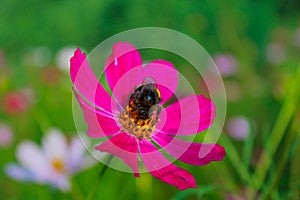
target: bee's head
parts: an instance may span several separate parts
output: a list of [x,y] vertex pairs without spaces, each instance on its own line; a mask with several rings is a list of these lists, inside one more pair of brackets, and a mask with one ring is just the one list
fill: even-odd
[[134,103],[139,106],[144,106],[149,108],[153,105],[157,104],[161,101],[160,94],[158,90],[154,84],[150,83],[148,84],[143,84],[135,89],[133,96]]

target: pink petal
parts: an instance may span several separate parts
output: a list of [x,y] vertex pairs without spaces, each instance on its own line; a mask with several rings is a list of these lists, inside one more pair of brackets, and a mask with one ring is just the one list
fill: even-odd
[[129,101],[128,101],[131,95],[134,91],[136,87],[137,87],[143,83],[143,76],[142,72],[143,68],[142,66],[138,66],[133,68],[127,72],[120,78],[118,82],[115,86],[113,92],[114,97],[123,108],[127,106]]
[[134,90],[138,86],[142,83],[145,78],[152,78],[157,84],[157,86],[161,93],[162,100],[161,104],[165,103],[173,94],[176,90],[178,83],[178,73],[175,69],[172,63],[162,60],[157,60],[150,63],[145,66],[145,68],[142,67],[142,60],[138,51],[130,43],[124,42],[120,42],[113,45],[113,51],[106,63],[106,67],[105,72],[107,79],[109,85],[114,95],[121,105],[125,106],[130,95]]
[[102,86],[92,71],[89,65],[85,54],[81,52],[81,51],[78,47],[70,61],[71,66],[70,69],[70,73],[72,81],[75,87],[84,98],[92,104],[107,111],[111,111],[111,103],[112,101],[110,96]]
[[115,120],[113,115],[96,109],[84,101],[80,95],[74,89],[74,93],[83,111],[84,115],[84,119],[88,126],[87,135],[94,138],[99,138],[109,136],[119,132],[120,128],[117,124]]
[[211,100],[206,98],[203,96],[190,95],[167,107],[166,112],[162,112],[161,118],[166,118],[166,121],[163,128],[162,127],[162,132],[173,135],[180,135],[184,136],[197,133],[202,131],[208,128],[213,122],[216,113],[214,104]]
[[116,135],[112,137],[108,140],[97,146],[94,148],[96,149],[103,152],[107,152],[122,159],[129,167],[131,167],[134,173],[135,177],[139,177],[138,164],[138,147],[137,143],[136,138],[128,134],[128,133],[123,132],[121,133]]
[[143,71],[143,74],[144,78],[149,78],[154,79],[156,83],[159,90],[161,94],[162,101],[161,104],[163,104],[171,97],[172,97],[176,90],[178,85],[178,71],[174,68],[173,64],[164,60],[156,60],[151,62],[146,65]]
[[142,159],[146,167],[153,176],[162,181],[175,186],[180,190],[184,190],[188,188],[197,188],[194,177],[187,171],[176,166],[172,164],[165,158],[163,156],[156,148],[152,143],[147,140],[140,140],[139,143],[140,151]]
[[175,138],[162,133],[158,133],[154,136],[152,136],[153,140],[156,142],[163,148],[173,156],[177,159],[186,163],[199,166],[207,164],[211,162],[212,161],[219,161],[223,159],[226,154],[225,149],[221,146],[217,144],[209,144],[193,143]]
[[[130,93],[132,93],[135,87],[142,83],[141,79],[142,71],[142,60],[138,51],[134,46],[127,42],[119,42],[114,44],[112,53],[107,60],[105,66],[105,74],[109,85],[112,91],[114,91],[116,86],[122,87],[121,93],[119,92],[113,92],[117,100],[122,104],[121,100],[125,94],[127,99]],[[130,75],[123,76],[127,73],[133,69],[135,69]],[[120,81],[121,77],[124,80]],[[141,66],[136,69],[134,68]]]
[[129,96],[134,92],[134,89],[143,83],[145,79],[149,79],[154,81],[161,94],[162,102],[159,104],[164,104],[174,93],[177,87],[178,83],[178,72],[174,68],[172,64],[166,61],[162,60],[158,60],[152,62],[148,64],[143,68],[143,66],[138,66],[133,68],[125,73],[119,80],[118,84],[116,84],[113,93],[116,98],[124,108],[128,103]]

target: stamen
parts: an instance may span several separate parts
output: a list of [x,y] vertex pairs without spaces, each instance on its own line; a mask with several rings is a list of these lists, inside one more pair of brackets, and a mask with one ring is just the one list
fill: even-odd
[[123,130],[133,135],[137,138],[140,139],[145,138],[149,138],[154,130],[155,130],[155,126],[158,119],[158,116],[154,114],[148,119],[146,119],[132,118],[130,114],[131,110],[131,109],[128,105],[119,116],[119,121],[122,126]]
[[52,163],[52,166],[55,170],[56,171],[60,173],[64,171],[64,164],[62,160],[55,158],[54,160],[53,158],[51,165]]

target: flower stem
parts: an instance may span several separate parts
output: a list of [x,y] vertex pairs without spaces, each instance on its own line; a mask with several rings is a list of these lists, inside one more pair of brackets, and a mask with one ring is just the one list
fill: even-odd
[[109,157],[107,161],[104,165],[104,166],[101,170],[98,176],[97,177],[96,181],[94,185],[94,186],[89,193],[87,200],[92,200],[96,193],[98,187],[100,183],[100,180],[105,173],[108,167],[108,165],[111,161],[113,157],[113,155],[109,155]]

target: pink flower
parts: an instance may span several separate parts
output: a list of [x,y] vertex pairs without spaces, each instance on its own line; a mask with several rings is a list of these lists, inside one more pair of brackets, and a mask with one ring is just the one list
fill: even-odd
[[24,89],[16,91],[11,91],[9,92],[1,98],[0,99],[1,106],[4,112],[5,112],[10,115],[16,115],[21,114],[27,111],[29,107],[33,100],[34,95],[32,89],[28,88],[24,88]]
[[13,140],[13,131],[11,127],[7,124],[3,122],[0,122],[0,147],[9,147],[11,144]]
[[237,70],[237,62],[235,58],[232,55],[228,54],[216,54],[213,59],[219,70],[222,76],[230,76],[235,74]]
[[78,138],[72,138],[70,145],[60,130],[56,129],[51,129],[43,140],[41,148],[31,141],[23,141],[17,148],[17,158],[21,164],[8,164],[6,167],[6,173],[11,177],[17,180],[24,181],[30,181],[42,184],[47,184],[55,187],[63,191],[67,191],[71,188],[70,176],[93,164],[89,156],[85,155],[85,149],[81,142]]
[[178,73],[172,63],[162,60],[155,60],[143,66],[140,54],[130,43],[120,42],[113,45],[113,51],[106,62],[105,67],[105,73],[108,84],[113,93],[113,97],[105,90],[91,70],[85,55],[78,48],[71,59],[70,75],[74,86],[74,92],[83,111],[85,121],[88,125],[87,135],[93,138],[106,138],[108,139],[94,148],[99,151],[106,152],[118,157],[131,168],[134,173],[135,177],[139,177],[138,160],[139,155],[147,170],[155,177],[182,190],[197,187],[193,176],[187,171],[174,165],[168,160],[163,155],[153,143],[155,143],[178,160],[190,164],[199,166],[207,164],[213,161],[221,161],[225,155],[224,148],[216,144],[205,144],[189,142],[175,137],[176,136],[188,136],[207,129],[212,123],[215,116],[215,107],[212,101],[200,95],[190,95],[165,108],[160,107],[172,97],[178,85]]
[[236,116],[229,118],[229,119],[226,126],[228,133],[231,137],[236,139],[239,140],[245,140],[249,137],[250,131],[250,124],[247,118],[243,116]]

